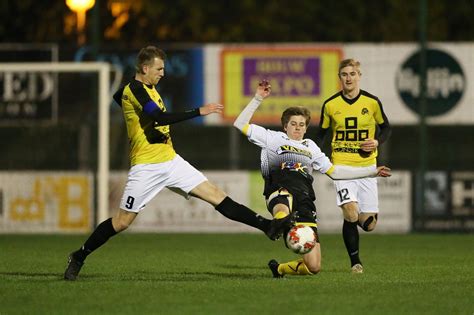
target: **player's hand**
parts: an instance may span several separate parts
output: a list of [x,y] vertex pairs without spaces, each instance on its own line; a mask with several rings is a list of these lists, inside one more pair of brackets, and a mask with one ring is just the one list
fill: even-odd
[[263,79],[263,80],[259,82],[256,93],[256,95],[258,95],[264,98],[268,97],[271,93],[271,86],[268,80]]
[[380,177],[389,177],[393,174],[391,174],[391,169],[385,166],[379,166],[381,167],[377,167],[377,176]]
[[202,116],[208,115],[212,113],[222,113],[222,111],[224,107],[223,105],[215,103],[209,103],[199,108],[200,114]]
[[361,144],[360,149],[363,151],[367,152],[371,152],[375,150],[378,146],[378,141],[374,139],[367,139]]

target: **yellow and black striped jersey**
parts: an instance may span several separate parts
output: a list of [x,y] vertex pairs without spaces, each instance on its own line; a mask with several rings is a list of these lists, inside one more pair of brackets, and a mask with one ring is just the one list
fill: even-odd
[[320,126],[324,131],[331,127],[333,134],[331,145],[332,149],[332,161],[334,165],[368,166],[376,164],[377,149],[370,154],[360,154],[360,144],[367,139],[376,139],[377,125],[388,125],[388,120],[383,111],[382,105],[379,99],[375,96],[363,90],[362,89],[356,98],[352,99],[344,97],[341,91],[331,97],[324,102],[321,115]]
[[130,147],[130,161],[132,166],[138,164],[159,163],[168,161],[174,158],[176,154],[171,141],[169,125],[165,125],[159,126],[157,122],[150,116],[145,113],[144,108],[152,106],[154,107],[158,106],[162,112],[167,112],[160,95],[157,91],[154,86],[145,84],[134,79],[130,83],[116,93],[115,99],[121,98],[119,104],[121,105],[126,125]]

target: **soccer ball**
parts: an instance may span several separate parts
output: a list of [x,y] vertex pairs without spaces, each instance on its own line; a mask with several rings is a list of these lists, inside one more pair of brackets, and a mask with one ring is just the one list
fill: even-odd
[[313,249],[316,244],[316,237],[315,233],[311,227],[303,225],[294,225],[289,231],[286,236],[285,241],[286,246],[292,251],[297,254],[304,254],[308,253]]

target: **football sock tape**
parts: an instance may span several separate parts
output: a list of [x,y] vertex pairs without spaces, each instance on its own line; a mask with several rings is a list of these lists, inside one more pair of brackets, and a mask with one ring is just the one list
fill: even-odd
[[274,216],[275,219],[281,219],[289,215],[287,214],[289,213],[287,213],[283,211],[278,211]]
[[303,261],[303,259],[297,259],[299,260],[292,261],[285,263],[280,264],[278,268],[278,272],[283,275],[287,274],[290,275],[310,275],[312,274],[307,267]]

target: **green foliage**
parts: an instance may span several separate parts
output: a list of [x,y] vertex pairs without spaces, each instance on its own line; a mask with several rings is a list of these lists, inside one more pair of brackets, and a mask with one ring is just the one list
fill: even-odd
[[113,238],[102,248],[89,257],[77,281],[68,283],[62,279],[67,253],[81,244],[86,236],[54,235],[28,236],[0,235],[0,314],[7,314],[386,314],[471,314],[474,308],[474,235],[362,235],[362,258],[365,265],[365,274],[351,275],[341,235],[322,235],[323,259],[323,271],[319,275],[302,277],[288,276],[282,279],[273,279],[265,264],[271,257],[283,261],[296,258],[279,242],[270,242],[261,235],[245,234],[214,235],[210,234],[123,234]]

